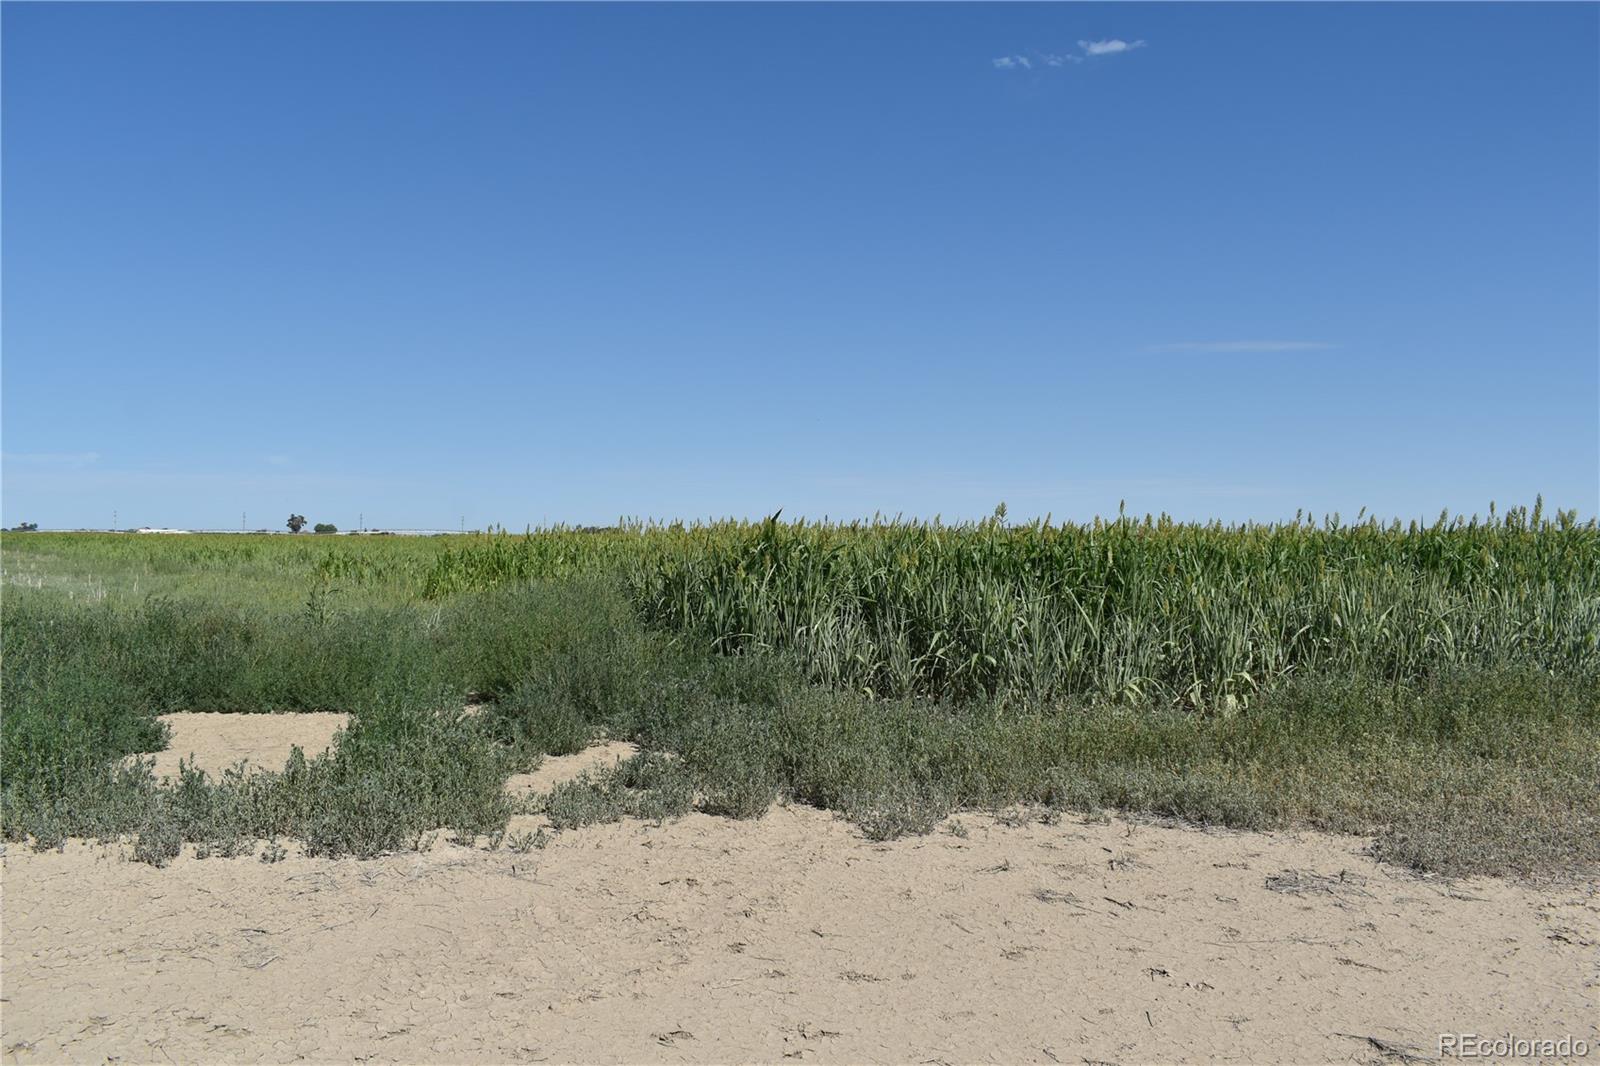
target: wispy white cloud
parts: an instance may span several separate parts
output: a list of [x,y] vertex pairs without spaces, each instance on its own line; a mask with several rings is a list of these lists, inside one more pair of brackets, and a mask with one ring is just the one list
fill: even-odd
[[1119,38],[1092,41],[1080,40],[1077,45],[1081,53],[1071,51],[1059,53],[1033,51],[1030,55],[1015,54],[992,58],[993,67],[1000,70],[1032,70],[1036,61],[1046,67],[1056,68],[1083,63],[1087,57],[1099,57],[1120,54],[1145,46],[1146,42],[1141,39],[1130,42]]
[[1224,341],[1185,342],[1151,345],[1146,347],[1146,351],[1155,352],[1249,353],[1275,353],[1317,351],[1335,349],[1337,345],[1324,342],[1273,340],[1229,340]]
[[304,492],[323,490],[357,493],[397,487],[403,483],[390,479],[323,473],[252,472],[243,468],[231,471],[209,471],[108,469],[101,466],[73,468],[44,466],[7,474],[7,489],[47,490],[53,495],[70,495],[88,492],[165,490],[198,495],[239,498],[268,495],[291,496]]
[[282,454],[269,454],[264,457],[264,461],[268,464],[275,466],[287,466],[291,461],[290,455]]
[[101,455],[97,452],[54,452],[32,453],[4,452],[0,457],[5,463],[31,467],[76,468],[84,467],[98,462]]
[[1079,40],[1078,44],[1080,49],[1088,56],[1099,56],[1119,54],[1145,46],[1146,42],[1141,39],[1130,42],[1116,38],[1096,41]]

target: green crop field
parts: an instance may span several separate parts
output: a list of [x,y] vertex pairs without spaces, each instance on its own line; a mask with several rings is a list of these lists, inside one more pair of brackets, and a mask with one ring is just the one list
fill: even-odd
[[[3,541],[3,833],[46,848],[70,836],[135,836],[140,856],[161,862],[187,840],[224,854],[257,837],[296,836],[321,853],[366,855],[411,845],[434,828],[496,840],[513,808],[500,788],[507,775],[603,736],[637,741],[645,752],[615,772],[557,790],[544,807],[557,828],[631,815],[665,818],[692,808],[749,818],[781,797],[834,810],[877,838],[925,831],[956,808],[1118,810],[1238,827],[1308,826],[1366,835],[1382,858],[1441,872],[1549,872],[1600,862],[1600,527],[1534,507],[1482,519],[1226,526],[1121,517],[1085,525],[1005,524],[735,522],[427,538],[214,535],[10,534]],[[171,787],[123,756],[162,747],[161,713],[179,710],[252,712],[347,711],[356,717],[331,753],[250,778],[187,773]]]

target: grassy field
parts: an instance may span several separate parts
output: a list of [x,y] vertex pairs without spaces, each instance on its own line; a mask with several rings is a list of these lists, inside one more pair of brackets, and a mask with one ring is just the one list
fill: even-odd
[[[613,773],[558,789],[546,809],[557,828],[631,815],[664,818],[691,808],[754,817],[781,795],[841,812],[874,838],[925,831],[954,808],[1118,809],[1239,827],[1312,826],[1369,835],[1382,858],[1446,873],[1558,871],[1600,860],[1600,528],[1536,510],[1419,525],[1324,522],[1232,527],[1122,518],[1086,525],[717,523],[453,538],[12,534],[3,541],[3,833],[47,847],[69,836],[137,835],[139,856],[160,863],[187,840],[224,854],[257,837],[297,836],[321,853],[366,855],[411,845],[436,827],[496,839],[512,810],[500,784],[544,755],[576,751],[599,735],[638,741],[645,753]],[[190,773],[168,788],[122,756],[162,746],[161,712],[351,711],[357,718],[331,753],[250,778]],[[469,699],[490,705],[481,717],[460,713]]]

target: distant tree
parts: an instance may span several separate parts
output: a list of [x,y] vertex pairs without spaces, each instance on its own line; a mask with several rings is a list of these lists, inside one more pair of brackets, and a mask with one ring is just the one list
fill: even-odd
[[11,532],[32,532],[36,531],[40,528],[37,523],[23,522],[12,528]]
[[303,530],[307,523],[306,518],[302,515],[291,513],[286,524],[290,531],[294,533],[298,533]]
[[316,523],[313,528],[315,534],[330,534],[338,532],[336,525],[329,523]]

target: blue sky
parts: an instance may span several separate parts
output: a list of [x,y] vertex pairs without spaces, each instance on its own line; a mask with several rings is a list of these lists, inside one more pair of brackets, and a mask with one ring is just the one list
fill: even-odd
[[1412,516],[1522,502],[1600,510],[1599,6],[1589,5],[685,5],[681,6],[5,4],[3,11],[3,522],[104,525],[279,526],[291,510],[344,526],[440,527],[768,514],[982,516],[1004,499],[1013,516],[1167,511],[1184,518],[1285,518],[1300,509]]

